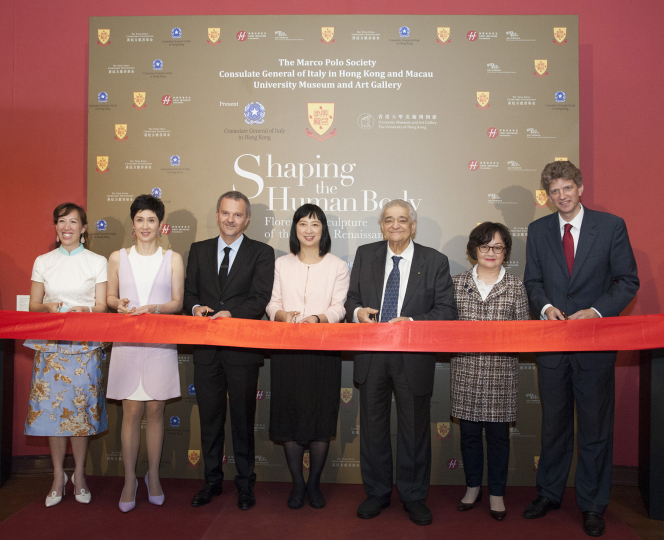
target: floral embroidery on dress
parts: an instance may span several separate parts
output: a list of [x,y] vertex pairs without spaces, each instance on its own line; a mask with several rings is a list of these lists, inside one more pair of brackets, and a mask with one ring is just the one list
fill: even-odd
[[60,417],[61,419],[60,426],[55,434],[63,434],[66,432],[71,432],[72,436],[85,436],[96,433],[96,429],[92,424],[90,420],[90,416],[87,411],[88,403],[88,399],[82,387],[75,387],[76,397],[72,400],[76,409],[76,413],[64,407],[63,413]]
[[50,399],[50,383],[41,379],[37,379],[35,378],[31,387],[30,397],[30,401],[35,401],[38,403]]
[[44,412],[43,410],[39,411],[35,411],[32,406],[30,403],[27,418],[27,422],[30,427],[38,417]]
[[[45,360],[46,366],[43,373],[45,375],[51,371],[51,369],[59,372],[60,371],[64,372],[65,369],[62,363],[55,361],[59,353],[52,353],[46,356],[45,355]],[[65,357],[62,357],[59,359],[66,363],[69,363],[69,359]]]

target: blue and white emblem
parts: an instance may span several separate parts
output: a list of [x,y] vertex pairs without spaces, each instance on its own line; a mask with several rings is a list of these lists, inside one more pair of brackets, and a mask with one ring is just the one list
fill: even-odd
[[179,156],[177,155],[172,155],[170,158],[170,165],[174,167],[179,166],[181,161]]
[[245,122],[250,125],[255,124],[261,124],[264,122],[265,112],[265,107],[261,103],[257,102],[250,102],[245,108],[244,112],[245,118]]
[[106,103],[108,100],[108,95],[107,93],[102,91],[98,95],[98,102],[101,103]]
[[561,91],[557,91],[555,95],[555,101],[558,103],[564,103],[566,99],[566,95],[565,92]]
[[195,395],[195,388],[194,384],[190,384],[189,386],[188,384],[188,394],[191,395]]
[[157,59],[153,61],[153,70],[154,70],[158,71],[163,69],[163,62],[159,59]]
[[156,187],[151,190],[151,195],[154,197],[158,199],[160,199],[162,195],[162,190],[158,187]]
[[409,37],[410,33],[410,31],[409,27],[405,26],[403,26],[399,29],[399,33],[400,37],[404,38]]
[[170,419],[170,427],[175,428],[179,427],[180,425],[180,418],[177,416],[172,416]]
[[97,231],[106,231],[107,227],[107,222],[104,220],[99,220],[98,222],[97,220],[96,227]]
[[177,39],[181,38],[182,34],[182,32],[180,28],[178,27],[174,27],[171,32],[171,34],[172,38]]

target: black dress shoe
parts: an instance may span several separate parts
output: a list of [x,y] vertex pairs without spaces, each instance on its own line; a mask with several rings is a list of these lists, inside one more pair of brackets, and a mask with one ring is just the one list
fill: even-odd
[[287,502],[287,506],[292,509],[299,509],[303,507],[304,503],[304,491],[295,492],[297,491],[294,488],[290,494]]
[[210,503],[213,496],[217,496],[222,494],[222,483],[215,483],[207,482],[199,492],[192,498],[191,505],[193,507],[197,507],[205,505]]
[[364,519],[370,519],[378,516],[382,509],[389,507],[390,503],[389,497],[381,498],[373,496],[370,496],[360,504],[357,510],[357,517]]
[[247,487],[240,490],[238,500],[238,508],[242,510],[248,510],[255,506],[256,502],[255,496],[252,488]]
[[525,510],[523,516],[528,519],[540,518],[545,516],[549,510],[559,509],[562,504],[554,502],[547,498],[542,496],[540,496],[532,502]]
[[411,501],[403,504],[404,510],[408,512],[410,520],[417,525],[428,525],[432,523],[432,514],[428,507],[421,501]]
[[606,528],[602,515],[595,512],[587,511],[583,513],[583,529],[586,534],[590,536],[597,537],[605,534]]
[[309,499],[309,503],[312,508],[316,509],[320,509],[324,508],[326,503],[324,498],[322,494],[318,489],[316,493],[311,493],[307,489],[307,495]]
[[504,511],[496,511],[490,510],[490,514],[492,518],[498,521],[500,521],[504,520],[508,512]]
[[458,507],[458,511],[467,511],[473,509],[474,505],[480,502],[482,498],[482,491],[481,488],[474,502],[472,503],[465,503],[462,501],[460,501]]

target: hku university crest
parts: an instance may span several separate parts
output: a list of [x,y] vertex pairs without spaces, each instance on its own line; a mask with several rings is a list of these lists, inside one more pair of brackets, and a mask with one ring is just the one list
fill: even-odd
[[96,158],[96,162],[97,166],[96,171],[102,174],[103,174],[109,171],[109,156],[97,156]]
[[98,29],[98,39],[97,43],[103,47],[110,45],[110,29]]
[[554,38],[553,43],[560,45],[567,43],[566,34],[566,27],[555,27],[553,28]]
[[437,437],[441,439],[445,439],[449,437],[450,433],[450,422],[438,422],[437,425]]
[[313,129],[313,133],[305,128],[306,135],[321,141],[336,134],[336,129],[324,136],[323,135],[329,130],[333,123],[334,119],[334,103],[308,103],[308,115],[309,123]]
[[451,42],[450,35],[450,27],[437,27],[437,42],[441,44],[447,44]]
[[219,43],[220,35],[220,28],[208,28],[208,38],[207,42],[210,44],[215,45]]
[[144,92],[133,92],[133,107],[139,109],[141,109],[145,107],[146,97],[146,93]]
[[536,206],[543,208],[547,207],[549,204],[548,198],[547,194],[545,190],[536,190],[535,193],[536,202]]
[[326,44],[334,43],[334,27],[321,27],[321,31],[322,37],[321,42],[325,43]]
[[200,463],[201,451],[199,450],[189,450],[188,453],[188,460],[190,465],[194,467],[196,467],[201,464]]
[[128,137],[127,132],[127,124],[115,124],[115,140],[121,141],[125,141]]
[[340,397],[341,397],[341,401],[346,405],[347,405],[352,402],[353,392],[353,388],[341,388]]
[[490,106],[489,100],[490,96],[490,92],[478,92],[480,91],[476,92],[477,96],[477,100],[476,107],[478,107],[484,109],[489,108]]
[[538,60],[534,60],[535,70],[534,74],[539,77],[543,77],[547,75],[548,75],[547,66],[548,68],[548,63],[546,59],[542,59]]

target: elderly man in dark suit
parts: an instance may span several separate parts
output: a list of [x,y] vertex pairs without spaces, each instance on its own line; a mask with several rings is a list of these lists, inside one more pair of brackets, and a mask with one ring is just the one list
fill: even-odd
[[[194,381],[200,417],[202,450],[204,462],[205,485],[192,499],[191,505],[196,507],[208,504],[213,496],[221,494],[223,476],[222,465],[224,450],[227,393],[230,409],[233,449],[237,474],[235,481],[239,493],[238,507],[246,511],[255,505],[253,487],[255,480],[254,421],[259,367],[265,355],[259,350],[197,345],[193,349]],[[271,296],[275,265],[273,248],[263,243],[251,240],[243,234],[249,222],[251,211],[249,200],[240,192],[232,191],[223,194],[218,200],[216,218],[220,233],[218,237],[192,244],[189,256],[185,282],[184,312],[196,316],[208,316],[212,319],[228,317],[247,319],[261,319]]]
[[[559,161],[546,165],[541,176],[541,185],[559,212],[534,221],[528,228],[527,257],[524,280],[532,313],[546,320],[575,320],[599,317],[617,317],[633,299],[639,287],[636,264],[624,221],[616,216],[586,208],[579,203],[583,188],[581,172],[571,162]],[[578,505],[583,514],[583,529],[589,536],[600,536],[606,531],[602,516],[610,498],[613,440],[616,352],[569,352],[537,354],[538,376],[542,407],[542,447],[537,476],[538,498],[524,511],[524,518],[541,518],[549,511],[560,507],[574,451],[574,404],[576,400],[578,426],[578,462],[576,474],[576,493]]]
[[[360,386],[360,416],[361,470],[367,498],[358,508],[357,515],[365,519],[376,517],[389,505],[393,482],[393,468],[390,429],[391,398],[394,391],[398,420],[396,480],[400,498],[412,522],[421,525],[431,524],[433,516],[425,504],[430,481],[431,447],[430,406],[435,369],[435,354],[394,351],[389,353],[363,353],[355,355],[354,378]],[[412,242],[417,226],[417,215],[413,206],[400,198],[385,204],[380,221],[381,230],[387,241],[360,246],[354,260],[345,311],[350,322],[366,323],[456,319],[457,311],[447,257],[435,250]]]

